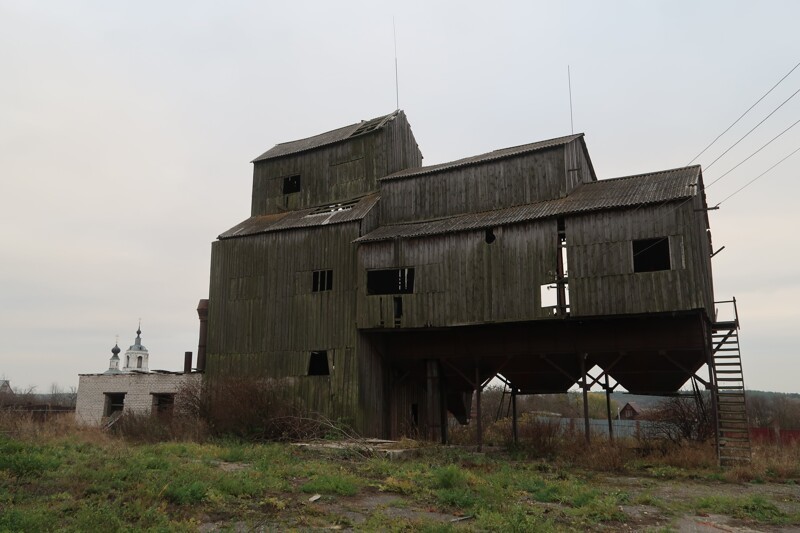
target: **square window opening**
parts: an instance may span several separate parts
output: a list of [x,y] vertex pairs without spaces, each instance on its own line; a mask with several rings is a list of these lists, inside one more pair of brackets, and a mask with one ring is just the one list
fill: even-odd
[[671,270],[669,237],[660,237],[662,238],[632,240],[633,264],[635,273]]
[[367,294],[372,295],[409,294],[414,292],[415,268],[400,268],[398,269],[391,269],[371,270],[367,272]]
[[124,401],[126,394],[124,393],[105,393],[105,397],[104,416],[107,417],[112,415],[118,412],[122,412],[124,408]]
[[312,351],[309,358],[308,375],[311,376],[321,376],[330,375],[327,353],[327,351]]
[[300,192],[301,188],[301,182],[300,175],[293,175],[291,176],[287,176],[283,178],[283,195]]
[[175,395],[171,393],[152,393],[152,413],[156,415],[163,415],[168,416],[172,414],[175,400]]
[[321,270],[319,271],[314,271],[312,275],[312,291],[315,292],[330,291],[333,287],[333,270]]

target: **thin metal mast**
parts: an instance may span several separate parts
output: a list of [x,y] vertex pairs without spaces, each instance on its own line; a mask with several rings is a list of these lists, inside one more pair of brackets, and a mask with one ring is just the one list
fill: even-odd
[[393,16],[393,33],[394,37],[395,67],[396,94],[396,109],[399,110],[399,89],[398,66],[397,53],[396,34],[395,19]]
[[571,82],[570,67],[568,64],[568,81],[569,93],[570,111],[570,115],[571,133],[574,134],[573,111],[572,99],[571,86]]

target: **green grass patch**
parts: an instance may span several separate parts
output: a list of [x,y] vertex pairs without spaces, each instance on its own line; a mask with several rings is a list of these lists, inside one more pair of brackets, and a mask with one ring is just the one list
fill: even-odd
[[361,486],[359,479],[350,475],[342,474],[323,474],[309,481],[301,486],[301,490],[306,493],[337,494],[339,495],[350,496],[356,495],[359,491]]
[[696,500],[695,511],[722,514],[741,519],[757,522],[762,524],[781,525],[797,522],[798,516],[793,517],[782,511],[773,503],[758,494],[747,497],[712,496]]

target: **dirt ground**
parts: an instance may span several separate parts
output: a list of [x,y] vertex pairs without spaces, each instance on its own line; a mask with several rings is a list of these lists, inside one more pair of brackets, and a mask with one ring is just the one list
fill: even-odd
[[[639,504],[621,505],[620,509],[627,518],[623,521],[605,522],[589,528],[594,531],[670,531],[699,533],[742,532],[788,532],[800,531],[800,526],[781,526],[765,525],[720,514],[697,514],[678,511],[691,507],[691,503],[701,498],[714,497],[746,498],[755,495],[765,497],[782,511],[789,514],[800,514],[800,485],[768,483],[754,484],[735,484],[702,480],[661,480],[645,477],[617,476],[609,475],[594,480],[592,485],[604,491],[626,491],[632,501],[651,500],[654,504]],[[426,524],[435,528],[470,531],[475,529],[473,516],[448,514],[421,507],[412,499],[401,495],[367,491],[354,497],[323,495],[316,498],[305,495],[287,495],[292,501],[286,510],[290,512],[283,516],[271,516],[255,527],[257,531],[291,530],[339,530],[343,531],[378,530],[402,529],[413,529],[413,524]],[[205,532],[225,530],[253,531],[253,523],[207,522],[199,528]],[[521,503],[557,516],[560,505],[556,503],[542,503],[521,495]],[[567,530],[584,529],[561,519],[556,522],[556,528]]]

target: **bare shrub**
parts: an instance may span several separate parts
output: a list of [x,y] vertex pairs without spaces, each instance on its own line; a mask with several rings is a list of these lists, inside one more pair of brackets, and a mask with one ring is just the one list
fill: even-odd
[[680,444],[687,441],[704,442],[713,437],[714,433],[708,394],[692,396],[676,396],[664,399],[649,413],[648,418],[652,422],[642,434],[640,438],[646,441],[654,439],[662,439],[675,444]]
[[182,391],[187,396],[183,408],[189,416],[195,416],[206,423],[211,434],[219,436],[231,436],[248,440],[271,441],[287,441],[320,438],[332,433],[342,436],[355,434],[343,424],[338,424],[309,412],[291,393],[288,388],[276,381],[234,377],[229,377],[207,382],[203,391]]

